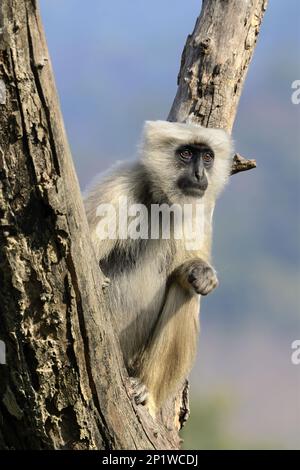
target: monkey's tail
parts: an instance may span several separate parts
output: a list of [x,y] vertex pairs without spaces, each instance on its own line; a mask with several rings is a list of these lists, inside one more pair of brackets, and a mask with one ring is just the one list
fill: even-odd
[[175,393],[177,388],[186,377],[190,370],[196,353],[199,328],[199,296],[191,293],[187,291],[178,284],[174,283],[168,289],[165,302],[151,338],[143,354],[140,366],[139,376],[148,389],[157,410],[171,394]]

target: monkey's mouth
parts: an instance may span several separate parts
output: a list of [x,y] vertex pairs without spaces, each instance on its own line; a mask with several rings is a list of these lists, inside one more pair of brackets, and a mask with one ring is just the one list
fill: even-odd
[[186,195],[196,197],[201,197],[205,194],[205,190],[200,188],[201,187],[193,187],[189,186],[191,187],[182,188],[183,193]]
[[206,190],[208,185],[207,181],[201,183],[201,182],[197,183],[185,178],[183,178],[178,180],[178,186],[185,195],[197,197],[202,197],[204,194]]

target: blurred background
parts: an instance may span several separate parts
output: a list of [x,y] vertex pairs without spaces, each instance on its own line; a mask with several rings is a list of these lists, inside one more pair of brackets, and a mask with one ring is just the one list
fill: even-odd
[[[300,338],[300,157],[300,106],[291,103],[291,83],[300,77],[300,5],[298,0],[270,0],[255,53],[241,99],[234,132],[237,151],[247,157],[257,159],[258,169],[233,176],[216,209],[214,226],[214,263],[219,273],[220,287],[203,301],[201,315],[202,327],[198,357],[191,378],[191,417],[183,433],[185,449],[217,449],[300,448],[300,367],[291,363],[291,342]],[[134,157],[143,122],[147,119],[165,119],[175,95],[181,53],[188,33],[192,31],[201,6],[201,0],[178,0],[142,2],[138,0],[113,0],[109,2],[91,0],[83,5],[82,0],[39,0],[66,126],[80,183],[83,190],[95,175],[109,167],[114,161]]]

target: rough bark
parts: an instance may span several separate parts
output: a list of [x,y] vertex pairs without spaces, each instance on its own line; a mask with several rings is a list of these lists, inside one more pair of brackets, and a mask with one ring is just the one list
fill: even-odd
[[[154,422],[143,407],[137,407],[131,400],[128,379],[108,311],[100,289],[102,276],[93,254],[79,188],[64,129],[43,30],[35,0],[2,0],[0,14],[0,338],[6,345],[7,365],[0,365],[0,449],[43,449],[47,448],[100,449],[171,449],[180,447],[177,427],[187,410],[186,387],[183,399],[177,397],[175,417],[173,405],[164,410],[162,421]],[[188,115],[206,125],[231,128],[245,74],[255,43],[266,2],[261,0],[237,1],[212,0],[203,2],[203,10],[193,33],[188,39],[183,56],[177,95],[169,119],[185,120]]]

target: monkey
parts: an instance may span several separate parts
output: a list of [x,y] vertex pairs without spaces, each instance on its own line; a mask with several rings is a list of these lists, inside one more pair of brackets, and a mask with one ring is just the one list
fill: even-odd
[[[191,122],[185,123],[162,121],[145,121],[142,140],[139,149],[140,159],[133,162],[124,162],[113,168],[88,191],[84,199],[86,213],[96,257],[107,280],[103,286],[106,298],[114,319],[126,368],[132,381],[136,403],[146,405],[154,418],[167,399],[175,395],[191,370],[196,352],[199,333],[200,298],[210,293],[218,284],[217,274],[211,263],[212,219],[216,200],[229,178],[233,154],[232,141],[228,133],[221,129],[206,128]],[[140,220],[148,223],[148,235],[153,222],[148,214],[153,205],[170,207],[175,204],[182,208],[186,204],[195,205],[201,202],[203,235],[192,249],[187,249],[184,236],[180,239],[174,237],[175,221],[172,217],[170,237],[162,237],[161,220],[159,224],[159,236],[153,239],[149,236],[131,239],[119,236],[103,239],[97,229],[101,217],[97,208],[109,203],[116,209],[121,196],[127,198],[129,208],[134,204],[141,204],[149,210]],[[129,215],[125,215],[126,221],[133,220]]]

